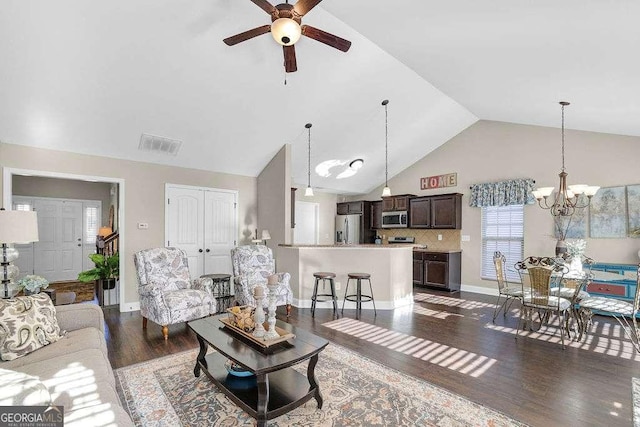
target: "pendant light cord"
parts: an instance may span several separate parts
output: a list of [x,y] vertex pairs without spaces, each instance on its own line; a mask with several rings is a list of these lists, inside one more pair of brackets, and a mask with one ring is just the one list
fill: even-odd
[[388,111],[387,106],[388,104],[388,100],[384,100],[383,104],[385,108],[385,187],[388,187]]
[[310,185],[310,174],[311,176],[310,170],[311,164],[310,160],[311,152],[311,138],[310,134],[312,125],[313,124],[309,123],[304,126],[308,129],[308,187],[312,187]]

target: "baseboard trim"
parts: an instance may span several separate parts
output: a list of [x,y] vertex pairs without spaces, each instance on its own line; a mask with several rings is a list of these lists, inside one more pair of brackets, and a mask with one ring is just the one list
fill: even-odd
[[132,302],[128,303],[121,303],[120,306],[120,312],[126,312],[139,311],[140,309],[140,302]]
[[472,285],[468,285],[462,284],[461,287],[461,291],[487,295],[496,296],[498,295],[497,287],[496,289]]

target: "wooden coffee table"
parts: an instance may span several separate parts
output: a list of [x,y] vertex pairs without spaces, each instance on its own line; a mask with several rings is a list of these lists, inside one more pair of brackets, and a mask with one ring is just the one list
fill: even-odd
[[[188,322],[188,327],[196,333],[200,348],[194,371],[194,376],[199,377],[201,369],[213,381],[216,386],[236,404],[256,420],[258,426],[266,426],[267,421],[282,415],[303,404],[313,397],[317,401],[318,409],[322,408],[323,400],[314,372],[320,352],[327,346],[328,341],[308,332],[278,320],[276,326],[296,335],[292,339],[265,349],[256,343],[223,325],[219,319],[228,315],[220,315]],[[256,375],[242,378],[229,374],[223,365],[228,358]],[[290,367],[309,359],[307,375],[301,374]],[[206,354],[209,346],[217,350],[217,353]]]

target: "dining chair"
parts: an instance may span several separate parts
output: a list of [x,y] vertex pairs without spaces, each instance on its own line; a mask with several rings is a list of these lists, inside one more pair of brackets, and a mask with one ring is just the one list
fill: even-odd
[[571,303],[570,312],[570,316],[566,318],[566,327],[569,337],[571,329],[569,323],[571,319],[575,320],[578,326],[578,332],[581,327],[581,321],[578,312],[578,305],[581,300],[590,297],[590,294],[585,290],[593,276],[591,269],[595,262],[592,258],[582,255],[581,258],[582,271],[577,271],[569,270],[567,274],[559,281],[555,280],[550,290],[550,294],[554,296],[559,296],[566,299]]
[[639,312],[640,304],[640,263],[637,269],[636,289],[633,302],[626,301],[618,299],[605,297],[589,297],[582,300],[579,303],[578,315],[580,319],[580,333],[577,341],[581,341],[583,335],[586,337],[587,332],[592,320],[595,311],[602,312],[615,318],[621,326],[628,337],[638,352],[640,352],[640,332],[638,328],[637,316]]
[[533,313],[537,311],[540,316],[541,327],[544,322],[548,325],[551,314],[557,314],[559,321],[559,328],[561,332],[561,338],[562,348],[565,348],[564,339],[566,323],[566,314],[571,305],[567,299],[551,295],[551,288],[554,281],[561,281],[568,270],[566,266],[549,257],[540,257],[530,256],[515,264],[515,268],[520,274],[522,281],[522,308],[516,338],[517,339],[521,328],[533,322]]
[[[512,286],[508,283],[506,272],[506,258],[504,254],[499,251],[495,251],[493,259],[498,287],[498,291],[499,293],[496,302],[492,321],[495,323],[495,320],[500,311],[503,310],[503,316],[506,317],[506,314],[514,300],[522,300],[522,288],[520,285]],[[505,298],[501,305],[500,301],[503,297]]]

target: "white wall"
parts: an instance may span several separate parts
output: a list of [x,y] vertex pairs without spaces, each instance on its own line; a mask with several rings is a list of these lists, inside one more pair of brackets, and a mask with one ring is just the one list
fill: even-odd
[[258,239],[261,235],[261,230],[269,229],[271,239],[267,244],[273,248],[280,244],[291,244],[291,177],[290,173],[291,149],[289,144],[285,144],[261,172],[257,180],[257,186],[258,214],[259,222]]
[[[257,225],[257,191],[256,178],[191,169],[64,152],[18,145],[0,143],[0,168],[13,168],[83,175],[119,178],[125,180],[125,253],[121,254],[121,258],[126,264],[126,275],[123,282],[125,303],[134,303],[138,302],[137,283],[133,261],[133,253],[147,248],[164,246],[164,187],[167,182],[187,185],[213,187],[238,191],[239,243],[244,244],[250,243],[250,236]],[[137,222],[147,222],[150,228],[144,230],[137,229]]]

